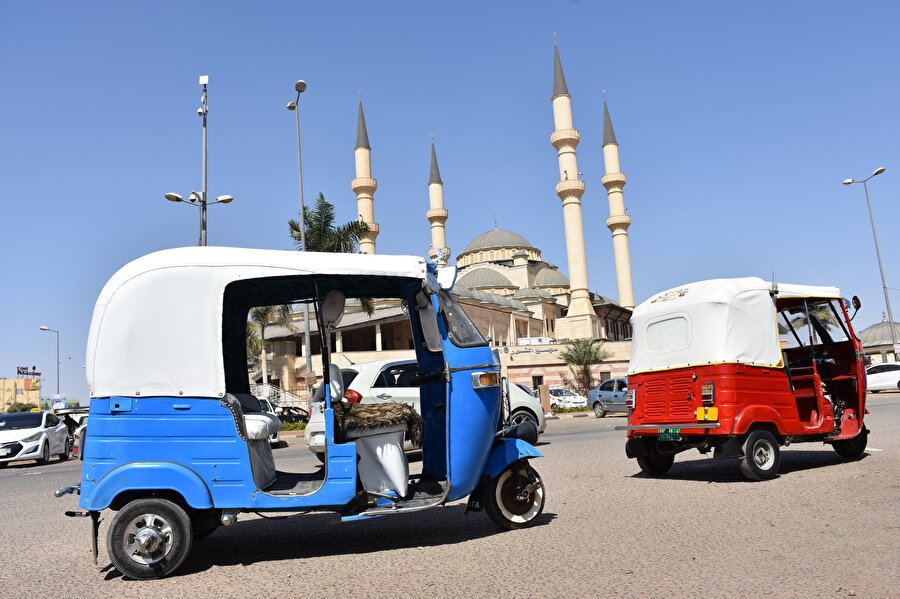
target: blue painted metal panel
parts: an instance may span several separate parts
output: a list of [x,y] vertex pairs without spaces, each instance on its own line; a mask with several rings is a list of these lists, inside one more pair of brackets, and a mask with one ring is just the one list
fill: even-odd
[[189,506],[200,509],[213,507],[210,490],[197,474],[178,464],[167,462],[133,462],[119,466],[95,484],[88,504],[85,508],[94,511],[107,508],[116,496],[124,491],[149,489],[162,490],[175,490],[183,497]]
[[507,466],[516,461],[523,458],[544,457],[540,452],[527,442],[520,439],[498,439],[489,456],[484,468],[484,474],[491,478],[493,478],[502,472]]

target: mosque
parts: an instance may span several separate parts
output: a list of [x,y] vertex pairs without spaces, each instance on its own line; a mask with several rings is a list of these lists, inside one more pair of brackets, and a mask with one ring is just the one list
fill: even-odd
[[[562,204],[568,277],[543,258],[541,250],[517,233],[495,228],[475,237],[456,258],[458,277],[452,292],[483,335],[498,350],[504,374],[513,382],[534,388],[563,385],[573,377],[559,355],[569,339],[600,338],[611,357],[594,367],[593,374],[598,381],[627,373],[631,333],[629,321],[634,304],[628,238],[631,219],[625,209],[623,189],[627,179],[620,169],[618,147],[605,97],[603,140],[605,174],[601,180],[608,196],[609,216],[605,222],[612,235],[617,291],[617,300],[589,291],[581,202],[585,187],[575,156],[581,133],[574,128],[571,101],[557,46],[554,41],[553,89],[551,99],[555,128],[549,140],[557,152],[560,179],[555,187]],[[330,340],[337,365],[387,358],[413,357],[411,334],[406,316],[396,303],[377,303],[373,315],[349,308]],[[280,326],[267,327],[266,340],[271,362],[271,382],[283,390],[298,393],[312,378],[305,370],[304,336]],[[375,219],[376,179],[372,176],[370,143],[360,99],[355,150],[355,175],[350,185],[357,197],[358,215],[370,228],[359,244],[361,253],[375,253],[379,226]],[[445,231],[449,213],[444,204],[443,187],[435,147],[432,141],[429,180],[429,207],[425,214],[431,228],[430,258],[445,265],[450,255]],[[322,370],[316,356],[320,342],[315,327],[310,332],[314,373]]]

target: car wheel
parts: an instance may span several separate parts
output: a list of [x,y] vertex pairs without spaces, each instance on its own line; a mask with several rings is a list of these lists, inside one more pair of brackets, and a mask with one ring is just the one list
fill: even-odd
[[868,430],[864,429],[855,437],[851,439],[836,441],[832,443],[833,449],[842,457],[850,459],[857,459],[861,457],[865,451],[867,444]]
[[9,465],[9,462],[0,462],[0,469],[4,469],[5,468]]
[[516,461],[492,480],[487,491],[485,510],[492,521],[502,528],[508,530],[523,528],[533,525],[537,517],[542,513],[545,502],[545,490],[543,482],[537,472],[526,461]]
[[319,461],[323,464],[326,462],[326,454],[323,452],[314,452],[314,454]]
[[83,430],[80,435],[79,448],[79,459],[83,461],[84,460],[85,450],[86,430]]
[[604,418],[606,414],[606,411],[603,406],[600,402],[595,402],[593,406],[593,412],[597,418]]
[[538,426],[538,422],[536,417],[526,410],[519,409],[513,412],[513,413],[510,419],[510,425],[518,425],[524,422],[531,422]]
[[754,430],[748,434],[744,444],[743,456],[739,458],[740,468],[742,472],[748,479],[756,481],[773,479],[777,476],[780,465],[780,447],[775,437],[771,432],[764,430]]
[[113,519],[107,536],[107,549],[110,559],[118,570],[127,577],[139,580],[165,577],[175,571],[183,562],[190,551],[193,539],[191,521],[184,509],[170,501],[158,498],[133,500],[119,511]]
[[555,410],[558,408],[558,404],[554,403],[552,403],[550,404],[551,410]]
[[60,461],[65,461],[69,459],[70,455],[70,442],[67,436],[64,442],[64,446],[63,453],[59,454]]
[[50,458],[50,453],[49,442],[45,442],[42,446],[41,457],[37,459],[37,465],[45,465],[49,462]]
[[671,468],[674,462],[674,454],[663,454],[658,450],[655,445],[648,447],[648,455],[636,457],[639,466],[644,474],[651,476],[661,476],[667,473]]

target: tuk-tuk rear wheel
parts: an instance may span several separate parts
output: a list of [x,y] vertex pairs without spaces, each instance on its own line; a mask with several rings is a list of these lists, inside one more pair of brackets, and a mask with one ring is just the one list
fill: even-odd
[[531,526],[542,512],[545,504],[545,489],[542,480],[536,471],[526,461],[520,461],[509,466],[490,482],[485,503],[485,510],[492,521],[502,528],[512,530]]
[[855,438],[833,442],[832,446],[839,455],[845,458],[852,459],[856,459],[862,456],[865,451],[867,444],[868,430],[864,429]]
[[133,579],[147,579],[162,578],[174,572],[185,560],[192,546],[193,536],[190,518],[184,509],[169,500],[158,498],[145,498],[129,502],[118,512],[112,521],[107,536],[107,551],[112,562],[121,573]]
[[654,447],[649,447],[647,456],[636,456],[637,462],[643,473],[649,476],[661,476],[667,473],[671,468],[674,462],[674,454],[662,454]]
[[743,454],[739,459],[740,468],[745,477],[753,481],[769,480],[777,477],[780,466],[780,449],[778,441],[770,431],[760,429],[752,431],[748,434],[744,444]]

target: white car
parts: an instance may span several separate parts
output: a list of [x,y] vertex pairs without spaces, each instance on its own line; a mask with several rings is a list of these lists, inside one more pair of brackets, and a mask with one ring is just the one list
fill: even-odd
[[561,388],[549,389],[550,397],[551,409],[559,409],[583,407],[587,407],[587,399],[579,394],[567,389]]
[[61,460],[68,460],[70,451],[70,444],[67,426],[54,414],[49,412],[0,413],[0,468],[6,467],[11,461],[36,460],[40,466],[49,462],[51,455],[58,455]]
[[[271,414],[277,417],[281,410],[280,408],[273,408],[267,399],[259,399],[259,401],[262,412]],[[269,436],[269,440],[270,446],[274,447],[280,445],[280,431],[277,431]]]
[[886,363],[872,365],[867,368],[867,389],[874,393],[885,390],[900,390],[900,362],[890,362]]
[[[413,359],[393,359],[376,361],[341,367],[341,371],[344,393],[344,400],[354,403],[382,403],[401,402],[409,404],[420,414],[419,387],[412,384],[417,375],[417,362]],[[531,395],[529,391],[514,384],[509,384],[511,423],[516,425],[529,419],[536,424],[540,434],[546,429],[546,421],[539,401]],[[305,438],[308,448],[324,461],[325,441],[324,400],[314,401],[310,410],[310,417],[305,432]],[[404,450],[409,451],[419,449],[406,440]]]

